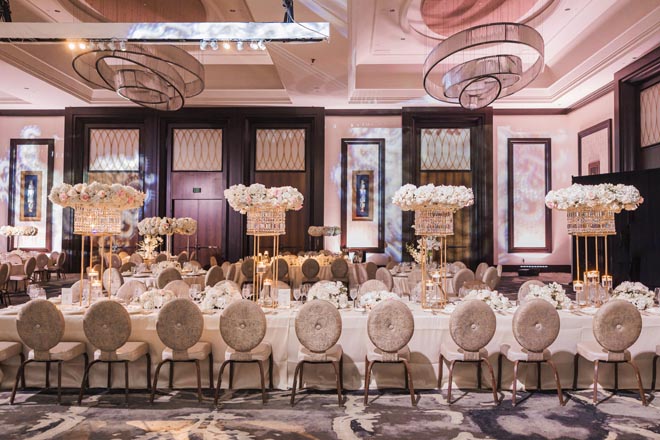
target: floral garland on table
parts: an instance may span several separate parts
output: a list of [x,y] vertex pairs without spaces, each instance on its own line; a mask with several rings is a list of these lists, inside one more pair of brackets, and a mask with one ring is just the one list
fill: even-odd
[[73,185],[64,183],[53,186],[49,195],[49,200],[53,203],[66,207],[91,206],[89,207],[108,208],[123,210],[133,209],[143,206],[146,194],[137,190],[130,186],[118,184],[104,184],[97,182],[90,183],[81,183]]
[[359,305],[367,309],[371,309],[382,301],[393,299],[394,300],[400,300],[400,297],[396,294],[392,292],[386,291],[372,291],[364,294],[360,296],[359,301]]
[[339,309],[341,305],[348,304],[347,287],[341,282],[325,281],[321,281],[314,284],[310,289],[308,293],[308,301],[319,299],[324,300],[329,302]]
[[242,214],[246,214],[250,209],[274,207],[279,207],[285,210],[300,210],[303,205],[304,197],[297,189],[290,186],[276,187],[266,188],[263,184],[256,183],[247,187],[241,184],[232,186],[224,191],[225,197],[232,208]]
[[433,206],[444,207],[451,210],[457,210],[474,204],[474,197],[472,189],[464,186],[459,186],[441,185],[437,186],[430,184],[418,187],[411,184],[406,184],[396,191],[393,197],[393,203],[405,211],[410,210],[417,210],[426,207]]
[[417,240],[417,245],[413,245],[412,243],[406,243],[406,250],[413,259],[417,264],[421,264],[424,257],[421,252],[421,248],[424,240],[426,241],[426,248],[429,253],[433,251],[440,250],[440,241],[435,237],[428,236],[430,237],[423,237]]
[[617,213],[624,209],[629,211],[637,209],[644,200],[637,189],[633,186],[629,185],[604,183],[596,185],[586,185],[574,184],[569,187],[550,191],[545,198],[546,206],[552,209],[564,210],[582,208],[604,209],[613,211]]
[[539,298],[549,302],[557,309],[568,309],[571,305],[571,301],[566,294],[564,288],[559,283],[553,282],[549,284],[541,286],[537,285],[530,285],[528,294],[524,299]]
[[505,310],[511,307],[509,299],[504,296],[497,291],[483,290],[471,290],[463,299],[463,301],[471,300],[475,299],[483,301],[487,304],[494,310],[498,311],[501,310]]
[[202,294],[202,298],[200,306],[203,310],[222,309],[233,302],[242,299],[240,292],[232,288],[228,285],[224,285],[220,287],[212,287],[205,290]]
[[159,299],[163,299],[160,302],[161,306],[172,300],[176,298],[176,295],[172,291],[166,290],[159,290],[155,289],[153,290],[149,290],[143,293],[138,297],[137,296],[136,302],[145,310],[152,310],[156,308],[156,300],[160,297]]
[[631,282],[627,281],[622,283],[613,290],[611,297],[611,299],[621,299],[632,303],[640,310],[644,310],[653,307],[654,303],[654,293],[648,289],[648,287],[639,282]]
[[2,226],[0,229],[0,234],[6,236],[36,236],[38,232],[38,228],[31,226]]

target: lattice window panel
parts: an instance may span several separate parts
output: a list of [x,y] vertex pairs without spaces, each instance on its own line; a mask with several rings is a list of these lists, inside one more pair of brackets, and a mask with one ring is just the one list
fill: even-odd
[[660,143],[660,83],[658,83],[641,91],[640,96],[640,118],[641,140],[641,146],[646,147]]
[[222,171],[223,167],[222,158],[222,139],[223,133],[222,129],[173,129],[173,142],[172,171]]
[[463,171],[470,171],[470,128],[431,128],[431,129],[421,129],[421,142],[420,167],[421,171],[436,171],[440,170]]
[[256,132],[256,163],[255,167],[256,171],[305,171],[305,129],[258,129]]
[[139,171],[139,141],[140,133],[139,129],[90,129],[89,134],[89,171]]

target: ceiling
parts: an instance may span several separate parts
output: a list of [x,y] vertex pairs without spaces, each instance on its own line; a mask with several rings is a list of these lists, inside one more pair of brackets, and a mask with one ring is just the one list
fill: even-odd
[[[268,43],[266,51],[226,49],[201,51],[197,45],[183,47],[205,65],[206,87],[203,93],[186,101],[186,106],[271,105],[320,106],[328,108],[396,108],[414,105],[446,105],[427,96],[422,85],[422,66],[427,55],[443,36],[465,27],[494,21],[513,20],[524,22],[536,28],[545,39],[545,69],[531,85],[516,94],[496,101],[494,108],[566,108],[610,83],[614,73],[660,44],[660,0],[295,0],[295,19],[300,22],[326,21],[332,26],[328,43],[298,44]],[[83,22],[247,21],[279,22],[285,13],[279,0],[84,0],[10,0],[13,22]],[[133,105],[110,91],[97,88],[78,77],[70,66],[74,53],[64,44],[0,44],[1,109],[57,109],[69,106],[110,105]]]

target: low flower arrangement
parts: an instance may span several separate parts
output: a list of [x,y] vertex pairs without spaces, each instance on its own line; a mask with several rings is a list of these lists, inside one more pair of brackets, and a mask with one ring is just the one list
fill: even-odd
[[0,229],[0,234],[6,236],[35,236],[38,232],[38,228],[31,226],[2,226]]
[[463,299],[463,301],[471,300],[475,299],[483,301],[487,304],[494,310],[498,311],[507,309],[511,307],[509,299],[504,296],[497,291],[483,290],[471,290]]
[[411,184],[406,184],[396,191],[393,197],[393,203],[405,211],[410,210],[416,210],[427,207],[436,206],[445,208],[454,211],[474,204],[474,197],[472,189],[464,186],[459,186],[441,185],[437,186],[430,184],[418,187]]
[[346,308],[348,304],[347,287],[341,282],[325,281],[321,281],[314,284],[310,289],[307,296],[308,301],[319,299],[327,301],[333,304],[337,308]]
[[557,309],[568,309],[571,305],[571,300],[567,296],[563,287],[559,283],[553,282],[545,286],[533,285],[529,286],[529,292],[525,299],[538,298],[545,300],[552,304]]
[[221,286],[207,288],[202,294],[200,306],[202,310],[223,309],[234,301],[241,300],[241,295],[239,291],[226,284]]
[[387,300],[400,300],[400,297],[396,294],[392,292],[386,291],[372,291],[364,294],[360,296],[359,301],[359,305],[369,310],[376,306],[381,302]]
[[424,257],[421,250],[423,242],[424,240],[426,243],[426,249],[428,253],[442,249],[440,248],[441,244],[439,240],[435,237],[423,237],[417,240],[417,245],[413,245],[412,243],[406,243],[406,250],[413,259],[417,264],[421,264]]
[[122,210],[134,209],[142,206],[146,197],[146,194],[137,190],[130,186],[118,184],[104,184],[97,182],[90,183],[81,183],[73,185],[64,183],[53,186],[49,195],[49,200],[54,203],[66,207],[71,207],[84,206]]
[[176,295],[172,291],[166,290],[152,289],[154,290],[149,290],[143,293],[138,297],[136,302],[145,310],[151,310],[161,307],[168,302],[176,298]]
[[574,184],[569,187],[550,191],[545,198],[546,206],[552,209],[566,210],[582,208],[610,210],[617,213],[624,209],[629,211],[637,209],[644,200],[635,186],[619,184],[616,185],[606,183],[596,185],[586,185]]
[[277,207],[287,210],[300,210],[303,205],[304,197],[297,189],[290,186],[276,187],[267,188],[261,184],[256,183],[246,187],[247,186],[241,184],[232,186],[224,191],[225,197],[232,208],[242,214],[246,214],[249,210],[262,208]]
[[621,299],[632,303],[640,310],[644,310],[653,307],[654,303],[654,293],[648,289],[648,287],[639,282],[629,282],[627,281],[622,283],[613,290],[611,297],[611,299]]

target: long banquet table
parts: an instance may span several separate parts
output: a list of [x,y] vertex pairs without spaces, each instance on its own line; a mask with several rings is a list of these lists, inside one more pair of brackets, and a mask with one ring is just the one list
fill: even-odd
[[[409,345],[412,352],[412,372],[415,388],[420,389],[432,389],[436,387],[440,346],[450,340],[448,328],[449,315],[441,312],[433,313],[423,310],[416,304],[409,303],[415,319],[415,333]],[[268,328],[265,340],[272,344],[274,356],[274,386],[279,389],[291,387],[299,346],[294,325],[297,309],[277,309],[266,312]],[[353,310],[341,311],[343,331],[339,341],[344,351],[344,384],[347,389],[359,389],[363,387],[365,356],[369,342],[366,329],[367,313]],[[592,316],[561,311],[561,328],[559,336],[550,348],[559,371],[563,387],[568,389],[572,385],[573,359],[577,342],[593,340]],[[641,369],[645,386],[649,387],[651,378],[651,359],[660,340],[660,315],[643,314],[643,330],[639,339],[630,349]],[[132,331],[130,340],[149,342],[154,368],[164,347],[156,333],[157,312],[141,312],[131,315]],[[202,340],[212,342],[216,377],[226,346],[220,336],[219,327],[220,311],[204,315],[205,325]],[[403,386],[403,371],[401,365],[378,365],[374,370],[372,387]],[[334,374],[331,365],[305,367],[305,381],[308,385],[323,388],[334,388]],[[497,313],[497,332],[488,347],[489,353],[497,353],[500,344],[514,342],[511,329],[512,313]],[[63,341],[86,341],[82,326],[83,316],[80,310],[70,313],[63,309],[66,325]],[[2,340],[19,341],[15,323],[18,306],[0,310],[0,336]],[[235,388],[258,388],[258,371],[256,365],[244,364],[236,366]],[[63,370],[63,387],[79,387],[82,375],[82,359],[65,363]],[[175,370],[175,387],[195,387],[194,365],[180,363]],[[467,364],[455,368],[454,383],[459,386],[474,387],[476,383],[476,367]],[[145,359],[130,365],[130,386],[142,389],[145,385]],[[11,388],[18,364],[18,357],[5,362],[0,367],[2,371],[1,385],[3,389]],[[44,370],[43,364],[31,364],[28,368],[28,386],[44,386]],[[579,386],[586,387],[592,384],[593,365],[581,359]],[[522,386],[535,387],[535,366],[521,366],[519,378]],[[91,387],[105,387],[107,366],[94,366],[91,377]],[[625,366],[620,366],[619,387],[635,389],[632,372]],[[613,382],[613,366],[606,366],[599,373],[600,383],[609,389]],[[512,365],[505,361],[502,386],[510,389],[512,374]],[[555,386],[550,370],[543,366],[543,387],[550,390]],[[115,387],[123,387],[123,368],[116,366],[113,383]],[[202,385],[207,386],[208,362],[202,362]],[[166,386],[166,367],[161,374],[160,383]],[[489,358],[497,370],[497,356],[493,354]],[[484,367],[484,387],[490,383]],[[446,387],[447,369],[445,365],[443,388]],[[223,381],[223,388],[227,387],[227,371]],[[93,348],[88,344],[88,353],[92,356]]]

